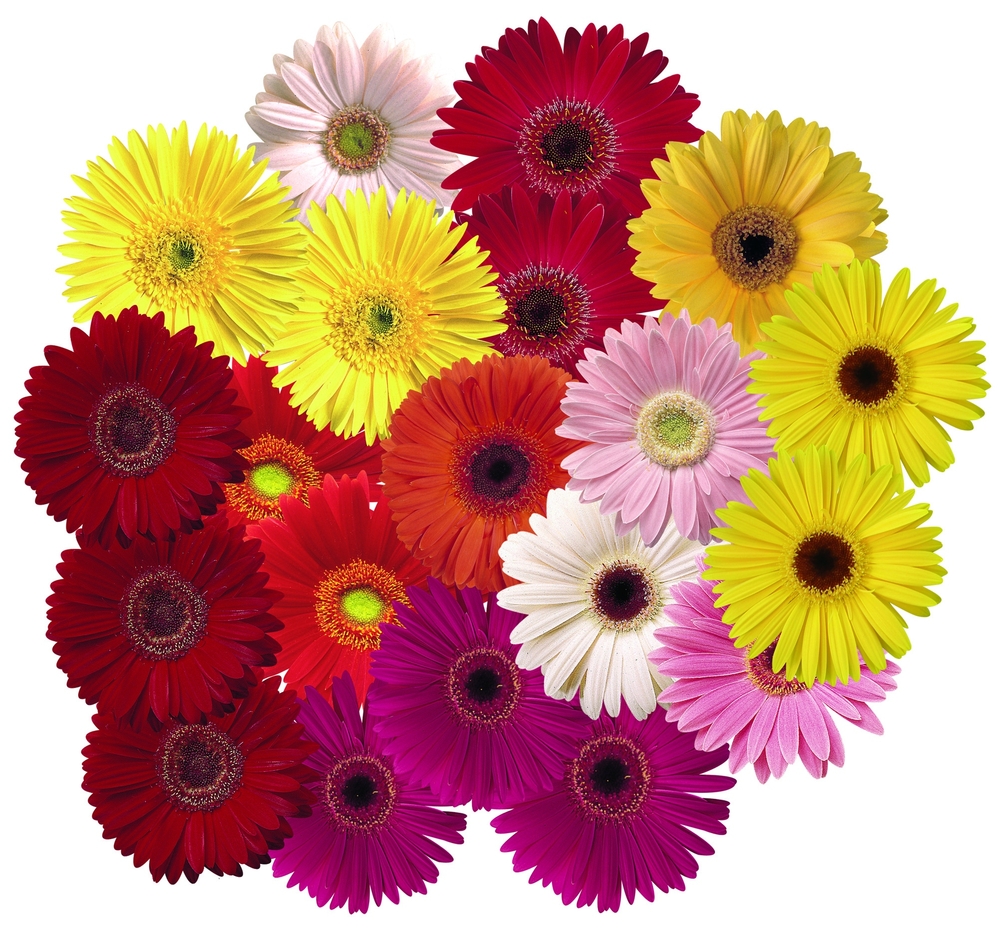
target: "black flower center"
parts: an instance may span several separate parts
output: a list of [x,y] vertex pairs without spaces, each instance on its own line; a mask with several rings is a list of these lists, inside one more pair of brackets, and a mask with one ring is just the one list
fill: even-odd
[[98,399],[88,420],[88,434],[95,454],[101,461],[106,471],[114,476],[146,476],[156,470],[173,452],[176,438],[177,422],[172,413],[142,386],[136,383],[124,383],[105,393]]
[[569,792],[582,812],[590,819],[619,822],[633,817],[640,811],[648,792],[651,776],[649,761],[643,749],[634,741],[621,735],[611,733],[598,736],[582,744],[578,757],[568,763],[565,780]]
[[322,804],[332,823],[339,828],[357,832],[370,832],[379,828],[387,821],[395,806],[397,791],[395,775],[383,759],[369,754],[347,756],[336,761],[328,773],[322,791]]
[[793,562],[796,575],[801,583],[807,587],[819,592],[826,592],[834,590],[846,582],[852,575],[855,563],[855,554],[849,543],[840,536],[826,532],[820,532],[806,538],[797,547]]
[[520,699],[521,683],[520,672],[511,656],[506,652],[491,648],[478,648],[463,652],[450,667],[444,682],[444,694],[458,723],[479,728],[496,726],[505,722],[513,713]]
[[899,369],[896,361],[889,353],[875,346],[865,345],[855,349],[845,356],[839,366],[837,377],[840,388],[845,397],[856,403],[864,406],[875,405],[892,395],[899,383]]
[[589,774],[591,783],[596,791],[603,795],[618,795],[628,784],[628,765],[620,758],[613,755],[599,760],[594,764]]
[[594,612],[606,626],[621,630],[632,629],[649,614],[654,605],[656,594],[655,588],[646,572],[632,562],[618,561],[606,566],[591,581],[591,599]]
[[369,774],[360,773],[352,776],[343,784],[341,791],[344,801],[348,806],[354,809],[365,809],[377,799],[377,792],[376,783]]
[[158,781],[175,806],[184,811],[210,811],[222,805],[241,785],[244,759],[239,747],[227,734],[212,724],[200,725],[179,725],[167,732],[161,740],[155,760]]
[[582,170],[593,161],[593,142],[590,134],[585,128],[574,122],[561,122],[543,135],[540,144],[544,162],[555,170],[562,172],[569,172]]
[[517,324],[525,333],[532,337],[555,337],[566,327],[565,306],[563,299],[559,294],[546,287],[539,287],[531,290],[518,300],[513,313]]
[[210,748],[203,741],[192,741],[184,743],[179,750],[178,765],[179,780],[187,787],[196,789],[209,787],[217,782],[223,769],[223,761],[220,753]]
[[472,671],[465,680],[465,689],[471,699],[478,704],[490,703],[501,690],[501,677],[495,670],[487,666],[483,666]]
[[202,640],[207,628],[209,606],[202,593],[170,566],[161,566],[141,572],[126,587],[118,610],[123,631],[136,652],[149,660],[178,660]]
[[774,239],[768,235],[762,234],[748,234],[740,236],[740,246],[744,260],[748,265],[757,266],[768,257],[774,245]]
[[473,455],[469,463],[469,470],[471,486],[474,493],[489,500],[500,501],[509,499],[517,495],[528,479],[531,468],[531,463],[527,456],[513,444],[496,442],[487,445]]

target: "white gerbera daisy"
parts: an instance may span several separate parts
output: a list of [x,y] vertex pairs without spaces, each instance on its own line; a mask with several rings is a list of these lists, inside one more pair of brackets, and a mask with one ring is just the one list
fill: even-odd
[[360,47],[343,22],[319,30],[315,45],[299,39],[294,46],[294,59],[280,54],[273,58],[276,74],[269,74],[245,119],[264,142],[255,144],[255,160],[268,158],[270,169],[280,171],[281,182],[289,187],[302,219],[313,200],[323,206],[330,193],[342,200],[346,191],[360,189],[368,196],[384,185],[391,194],[402,188],[442,203],[448,201],[447,192],[441,189],[441,181],[460,165],[455,156],[430,145],[431,133],[444,126],[435,113],[454,100],[443,81],[430,72],[428,59],[414,58],[407,43],[394,45],[386,26],[377,27]]
[[533,532],[513,533],[498,549],[505,574],[522,582],[504,589],[497,596],[501,607],[527,615],[511,633],[511,641],[520,644],[516,664],[525,669],[541,667],[546,695],[569,700],[579,691],[582,710],[596,720],[603,705],[610,717],[619,715],[622,697],[634,716],[641,720],[655,709],[657,695],[672,682],[648,663],[647,654],[658,645],[653,632],[669,623],[663,613],[671,585],[698,575],[697,559],[702,546],[681,536],[671,521],[656,544],[646,547],[636,529],[622,536],[616,535],[613,517],[602,515],[597,503],[581,504],[577,494],[561,488],[548,493],[546,517],[535,513],[529,520]]

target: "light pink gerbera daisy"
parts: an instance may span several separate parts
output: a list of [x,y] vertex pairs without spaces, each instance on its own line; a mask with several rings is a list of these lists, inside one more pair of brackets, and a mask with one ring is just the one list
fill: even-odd
[[440,182],[460,165],[457,159],[430,144],[431,133],[446,126],[435,113],[454,99],[443,81],[431,73],[429,60],[416,58],[406,44],[394,45],[387,27],[377,27],[359,47],[344,23],[319,29],[315,45],[299,39],[294,46],[294,58],[279,54],[274,57],[275,72],[264,77],[265,92],[259,94],[245,119],[264,142],[255,144],[255,161],[268,157],[270,169],[280,171],[281,182],[287,186],[304,222],[311,201],[324,205],[330,193],[342,200],[347,191],[359,189],[369,196],[384,185],[391,194],[402,188],[442,203],[448,201]]
[[860,679],[833,686],[818,682],[810,687],[771,669],[775,643],[760,653],[735,647],[721,618],[725,608],[715,608],[714,581],[700,580],[680,583],[671,589],[674,604],[666,606],[665,613],[676,626],[657,630],[653,636],[664,645],[651,651],[649,659],[673,684],[658,699],[671,702],[666,716],[685,732],[696,732],[695,746],[708,752],[730,741],[730,771],[735,772],[751,762],[762,784],[772,775],[779,778],[798,755],[812,777],[825,777],[830,762],[839,767],[844,765],[844,745],[830,713],[877,735],[884,730],[868,703],[883,701],[896,684],[893,678],[901,669],[889,660],[884,670],[875,675],[862,663]]
[[744,499],[739,480],[751,467],[767,473],[767,460],[774,453],[766,422],[760,421],[759,396],[746,393],[750,363],[762,355],[756,352],[741,358],[729,324],[719,327],[711,318],[692,326],[686,310],[662,324],[650,318],[643,327],[629,321],[605,333],[604,351],[587,349],[577,367],[586,382],[569,384],[562,408],[568,417],[555,432],[563,437],[592,442],[564,459],[561,465],[572,475],[567,489],[581,491],[582,502],[599,501],[602,514],[616,514],[617,534],[622,535],[638,525],[642,540],[650,546],[660,538],[672,516],[680,535],[708,544],[710,527],[721,525],[715,512],[730,501]]

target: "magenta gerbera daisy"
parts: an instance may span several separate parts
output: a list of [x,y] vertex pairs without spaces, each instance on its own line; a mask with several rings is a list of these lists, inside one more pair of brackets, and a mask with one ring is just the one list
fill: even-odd
[[745,499],[739,480],[751,467],[766,473],[768,460],[774,453],[766,422],[760,421],[759,395],[746,393],[750,364],[762,354],[754,353],[741,358],[729,324],[720,327],[711,319],[692,325],[685,310],[661,324],[651,318],[642,326],[627,321],[604,336],[604,351],[588,350],[577,368],[587,382],[569,384],[562,408],[568,417],[555,433],[571,439],[592,442],[565,458],[561,465],[571,473],[568,489],[581,491],[582,502],[600,501],[601,513],[616,515],[616,530],[622,535],[638,525],[642,540],[650,546],[659,539],[672,517],[681,535],[707,544],[711,527],[720,525],[716,511],[732,500]]
[[319,906],[341,907],[347,904],[350,912],[366,912],[372,899],[378,907],[384,897],[397,904],[401,894],[426,893],[426,884],[436,882],[439,871],[433,862],[451,862],[452,856],[434,840],[461,844],[466,815],[432,808],[433,798],[429,791],[415,785],[397,770],[369,716],[359,716],[355,689],[348,673],[332,681],[333,706],[313,689],[308,687],[299,718],[309,738],[320,746],[305,762],[320,778],[310,786],[317,804],[311,817],[296,823],[294,834],[274,856],[273,873],[276,877],[291,875],[288,884],[309,892]]
[[108,546],[116,538],[125,546],[138,535],[161,539],[192,530],[224,500],[221,483],[242,481],[246,460],[236,451],[250,442],[236,429],[247,410],[234,405],[235,392],[227,387],[231,374],[226,357],[212,357],[212,343],[198,344],[191,326],[171,335],[165,327],[163,313],[146,318],[133,306],[116,318],[95,314],[89,335],[76,327],[71,332],[72,351],[50,345],[44,350],[48,366],[33,367],[17,416],[19,443],[15,449],[39,504],[48,504],[48,514],[65,521],[69,532],[81,528],[86,541]]
[[684,890],[684,878],[694,878],[699,865],[692,854],[711,855],[715,850],[692,830],[724,835],[729,810],[728,801],[699,797],[698,792],[719,792],[733,787],[734,778],[705,774],[725,761],[729,750],[724,747],[708,753],[695,749],[694,736],[680,731],[658,713],[639,721],[625,711],[614,720],[605,715],[591,723],[589,735],[577,741],[573,757],[565,765],[563,777],[551,794],[519,804],[491,821],[497,832],[513,834],[501,848],[513,852],[514,871],[533,870],[529,881],[550,884],[565,904],[590,905],[596,900],[599,910],[619,910],[622,888],[630,905],[637,893],[652,901],[655,888]]
[[584,346],[594,346],[607,329],[655,308],[646,283],[631,274],[636,252],[628,246],[627,213],[617,201],[603,206],[594,192],[575,199],[564,189],[554,198],[544,194],[529,195],[521,186],[506,187],[498,196],[479,198],[470,216],[460,216],[468,225],[464,238],[478,237],[479,248],[488,251],[490,265],[501,275],[496,285],[506,304],[505,331],[489,340],[502,355],[539,355],[576,375],[576,361],[582,358]]
[[303,728],[294,721],[298,707],[293,691],[279,691],[279,680],[275,677],[251,688],[247,697],[239,701],[235,711],[223,717],[211,716],[199,723],[168,723],[158,732],[146,726],[137,731],[99,712],[93,719],[98,729],[87,736],[89,745],[83,749],[84,789],[89,792],[95,819],[104,826],[104,834],[124,856],[133,855],[137,869],[148,862],[154,881],[177,882],[182,873],[193,883],[203,871],[241,876],[243,865],[256,869],[292,834],[287,818],[308,815],[312,796],[303,785],[315,777],[304,762],[314,746],[303,738]]
[[227,528],[224,515],[208,518],[203,530],[178,536],[174,541],[135,540],[129,548],[91,546],[65,552],[57,570],[62,578],[51,586],[48,634],[70,687],[80,687],[80,697],[116,719],[128,719],[136,728],[151,717],[162,723],[172,717],[195,723],[207,712],[221,713],[254,684],[253,667],[273,666],[279,643],[268,635],[282,627],[269,610],[280,594],[264,587],[268,576],[258,571],[263,561],[259,540],[244,541],[244,527]]
[[523,616],[498,607],[495,593],[489,594],[485,608],[478,589],[463,589],[455,598],[438,580],[428,579],[429,592],[411,588],[407,594],[412,609],[397,607],[400,624],[383,626],[382,646],[374,655],[370,708],[377,721],[398,770],[409,774],[414,782],[428,787],[443,804],[461,805],[471,801],[473,810],[505,807],[551,789],[572,752],[574,741],[586,733],[588,721],[578,707],[545,696],[541,671],[520,669],[515,662],[516,651],[509,634]]
[[545,18],[521,28],[506,30],[495,49],[487,47],[467,68],[470,80],[455,83],[460,99],[454,108],[443,108],[437,113],[451,128],[435,131],[431,142],[442,149],[476,158],[444,179],[443,187],[461,190],[452,203],[455,209],[470,209],[477,197],[499,192],[503,186],[522,182],[530,191],[554,196],[564,189],[575,195],[595,191],[620,200],[634,217],[649,207],[638,184],[668,141],[695,142],[702,133],[688,121],[698,104],[697,95],[685,92],[676,75],[654,82],[669,60],[658,50],[645,53],[648,33],[628,41],[620,24],[610,29],[589,24],[582,33],[568,29],[563,44]]
[[844,747],[832,713],[869,732],[881,735],[883,727],[868,704],[885,700],[887,692],[896,688],[894,677],[901,669],[890,660],[878,675],[862,664],[860,678],[833,685],[818,682],[810,686],[773,669],[772,659],[776,642],[761,651],[736,648],[729,636],[729,627],[721,619],[726,607],[718,608],[712,586],[718,583],[699,579],[672,587],[673,604],[666,607],[666,613],[676,626],[658,630],[655,635],[662,645],[650,653],[650,659],[673,683],[660,699],[671,703],[666,717],[685,732],[696,732],[695,746],[708,751],[730,741],[730,770],[735,772],[751,762],[762,784],[772,775],[779,778],[798,756],[813,778],[825,777],[829,762],[839,767],[844,764]]

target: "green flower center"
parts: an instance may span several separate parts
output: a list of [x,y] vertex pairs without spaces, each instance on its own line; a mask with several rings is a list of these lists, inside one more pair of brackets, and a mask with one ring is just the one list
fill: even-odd
[[389,333],[396,324],[396,311],[390,304],[384,301],[375,301],[370,304],[368,311],[368,325],[373,337],[382,336]]
[[378,113],[361,105],[341,109],[331,120],[325,136],[325,153],[331,165],[341,173],[352,174],[368,172],[378,167],[386,156],[391,137],[389,128]]
[[184,239],[178,239],[172,243],[168,251],[168,259],[171,267],[177,271],[184,271],[196,264],[198,260],[198,254],[197,247],[191,241]]
[[267,462],[253,467],[249,473],[249,481],[254,490],[264,498],[273,500],[284,494],[290,493],[295,484],[295,478],[288,468],[278,462]]
[[666,392],[653,397],[641,410],[636,425],[637,442],[650,461],[670,468],[698,463],[708,454],[714,442],[715,418],[709,406],[685,392]]
[[342,155],[351,159],[356,159],[368,156],[372,151],[374,144],[374,136],[369,128],[359,122],[353,122],[341,128],[338,139],[338,148]]
[[375,590],[367,586],[359,586],[348,590],[341,596],[341,608],[344,614],[356,623],[369,624],[380,620],[384,607],[383,600]]

